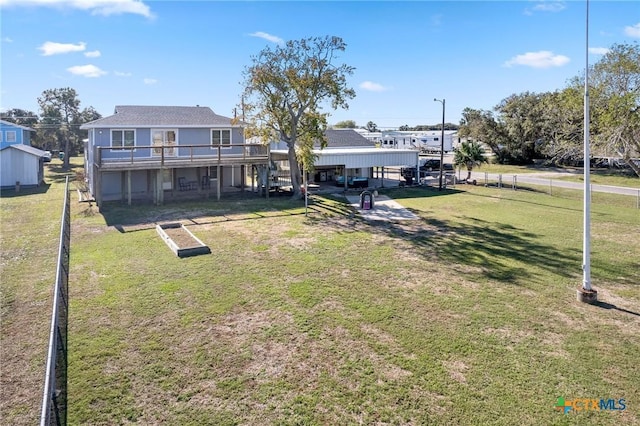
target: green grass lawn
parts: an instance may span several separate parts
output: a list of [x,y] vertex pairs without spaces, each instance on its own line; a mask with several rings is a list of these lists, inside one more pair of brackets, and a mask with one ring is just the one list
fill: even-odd
[[[640,210],[611,202],[592,205],[592,281],[602,303],[596,306],[577,303],[575,293],[582,280],[582,201],[539,193],[461,185],[445,192],[413,187],[386,193],[421,217],[418,221],[368,224],[338,198],[314,196],[307,216],[302,202],[280,198],[198,202],[160,207],[111,205],[100,213],[73,195],[69,336],[69,424],[338,424],[528,424],[640,424],[640,376],[637,372],[640,343]],[[32,424],[38,419],[48,323],[62,196],[58,170],[48,191],[0,199],[2,251],[2,418],[9,424]],[[159,239],[154,224],[178,220],[213,250],[212,254],[180,259]],[[559,398],[626,399],[626,410],[561,414],[553,408]],[[20,371],[8,373],[8,364],[16,365]]]

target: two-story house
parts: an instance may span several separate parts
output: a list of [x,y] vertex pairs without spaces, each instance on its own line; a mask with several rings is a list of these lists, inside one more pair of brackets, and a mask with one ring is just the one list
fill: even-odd
[[253,176],[253,168],[269,165],[269,146],[246,143],[243,132],[243,123],[214,113],[210,108],[199,106],[116,106],[114,114],[82,125],[81,129],[89,130],[85,148],[85,173],[89,190],[99,207],[106,201],[124,201],[131,204],[132,200],[143,200],[161,204],[166,200],[176,200],[186,198],[216,196],[219,200],[223,192],[243,190],[246,186],[246,176]]

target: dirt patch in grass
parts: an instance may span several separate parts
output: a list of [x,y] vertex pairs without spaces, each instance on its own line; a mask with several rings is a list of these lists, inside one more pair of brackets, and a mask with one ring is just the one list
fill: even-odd
[[452,379],[460,383],[466,384],[467,381],[465,376],[465,372],[469,367],[463,362],[459,360],[453,360],[451,361],[443,361],[443,366],[448,372]]
[[171,240],[176,244],[178,248],[188,248],[201,246],[200,242],[193,238],[193,237],[186,229],[182,227],[169,227],[163,228],[164,231]]

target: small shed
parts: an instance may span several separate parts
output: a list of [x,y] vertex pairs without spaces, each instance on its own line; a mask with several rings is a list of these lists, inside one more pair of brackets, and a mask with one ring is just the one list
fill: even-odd
[[0,186],[2,189],[15,188],[18,182],[21,187],[35,187],[40,185],[44,180],[44,158],[47,152],[31,146],[19,144],[13,144],[0,148]]

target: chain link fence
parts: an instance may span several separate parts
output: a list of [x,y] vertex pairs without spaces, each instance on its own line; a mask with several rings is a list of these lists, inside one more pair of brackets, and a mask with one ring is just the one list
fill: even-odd
[[64,201],[62,215],[56,277],[54,287],[50,334],[41,412],[40,426],[67,425],[67,368],[68,364],[67,349],[68,311],[68,289],[71,221],[69,187],[69,176],[66,180]]

